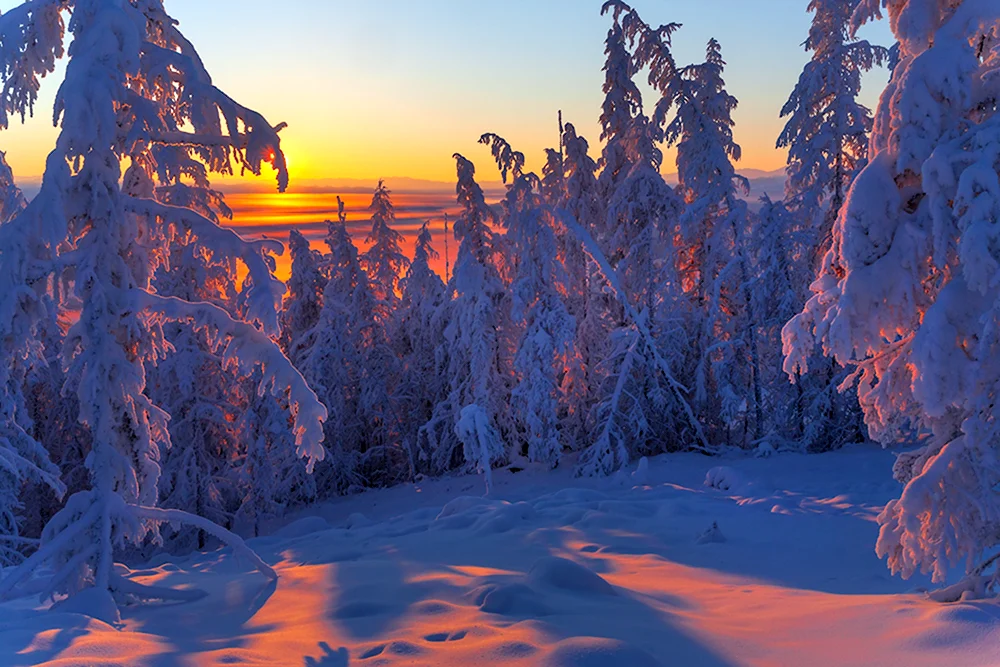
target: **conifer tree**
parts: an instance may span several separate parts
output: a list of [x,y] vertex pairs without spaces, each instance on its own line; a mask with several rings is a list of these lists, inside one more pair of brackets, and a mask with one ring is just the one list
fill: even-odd
[[543,203],[541,180],[533,172],[523,172],[524,155],[512,150],[506,140],[494,134],[484,134],[479,142],[490,145],[505,182],[509,170],[512,179],[503,202],[504,224],[512,248],[517,258],[515,276],[511,285],[512,319],[522,331],[515,351],[514,370],[517,377],[512,393],[513,406],[529,460],[556,465],[560,459],[563,444],[559,420],[561,375],[566,366],[566,358],[575,356],[572,351],[575,323],[564,301],[568,279],[556,239],[556,213]]
[[777,141],[778,148],[788,148],[786,196],[789,207],[819,225],[818,248],[827,248],[833,224],[855,175],[865,164],[872,121],[871,111],[858,102],[863,73],[887,61],[887,51],[864,40],[853,40],[850,34],[850,21],[859,0],[811,0],[807,9],[813,13],[812,25],[803,47],[812,53],[780,115],[789,119]]
[[745,237],[749,223],[747,207],[737,194],[749,192],[749,181],[736,174],[732,162],[740,159],[741,149],[734,141],[732,113],[738,101],[726,92],[723,76],[724,64],[719,43],[713,39],[708,42],[705,62],[684,67],[668,84],[655,117],[665,119],[669,108],[676,107],[676,115],[666,127],[666,139],[677,146],[678,190],[686,205],[678,225],[677,281],[693,300],[696,317],[693,334],[698,365],[695,377],[695,397],[707,422],[713,424],[717,439],[746,446],[749,437],[761,435],[761,386],[756,366],[759,361],[759,348],[753,328],[748,326],[750,296],[745,289],[746,276]]
[[12,170],[8,164],[4,153],[0,151],[0,224],[8,222],[26,207],[27,202],[21,190],[16,184]]
[[297,349],[300,337],[311,330],[318,321],[323,302],[323,293],[326,283],[321,266],[322,260],[321,254],[311,248],[308,239],[297,230],[292,228],[289,235],[289,245],[291,260],[291,273],[287,284],[288,292],[283,304],[282,317],[282,333],[280,341],[287,356],[294,360],[300,356]]
[[[899,456],[893,472],[903,487],[899,498],[888,503],[878,518],[880,529],[876,550],[894,572],[908,577],[919,570],[942,582],[952,566],[965,565],[967,579],[936,596],[955,600],[965,592],[976,596],[1000,590],[996,565],[1000,546],[1000,470],[997,453],[998,342],[996,222],[1000,203],[1000,116],[996,115],[1000,64],[1000,8],[993,3],[956,0],[948,3],[906,0],[887,5],[891,28],[899,41],[899,59],[876,112],[868,163],[856,177],[834,229],[832,246],[824,257],[821,276],[813,285],[814,295],[783,332],[787,373],[806,373],[817,340],[827,354],[854,368],[852,377],[871,437],[887,444],[912,438],[916,429],[925,434],[918,449]],[[864,1],[855,15],[856,23],[881,15],[880,3]]]
[[[213,171],[232,171],[235,164],[258,175],[265,161],[277,168],[279,190],[288,182],[276,129],[214,87],[197,54],[158,0],[119,3],[102,0],[27,2],[0,17],[0,33],[7,36],[0,51],[5,91],[0,119],[5,126],[10,113],[27,114],[36,99],[38,77],[51,71],[63,51],[64,15],[71,13],[69,29],[74,41],[54,110],[61,134],[48,160],[39,195],[11,224],[19,228],[14,249],[0,258],[2,328],[27,341],[38,318],[32,304],[48,275],[71,269],[72,294],[82,308],[66,339],[63,356],[79,398],[80,418],[94,437],[86,463],[91,475],[91,489],[75,493],[44,529],[41,548],[0,582],[0,597],[7,595],[43,563],[53,565],[47,592],[82,596],[87,610],[113,621],[117,616],[115,601],[153,594],[114,572],[115,550],[146,538],[159,539],[158,525],[166,521],[185,522],[204,528],[252,555],[237,537],[203,519],[175,510],[158,508],[159,450],[168,443],[168,414],[146,396],[146,366],[163,358],[169,348],[161,329],[165,321],[191,321],[209,331],[228,359],[265,368],[261,389],[290,394],[298,453],[313,460],[323,458],[321,427],[326,412],[299,375],[266,336],[247,323],[237,322],[216,306],[156,294],[149,283],[181,233],[191,231],[214,256],[240,258],[250,275],[243,297],[251,319],[261,322],[269,333],[277,334],[277,303],[283,288],[271,275],[267,242],[248,243],[194,211],[122,192],[120,166],[124,159],[156,175],[170,172],[151,146],[182,146],[198,155]],[[16,424],[15,406],[5,403],[4,429]],[[253,554],[255,565],[270,576],[274,572]]]
[[427,221],[421,227],[416,243],[413,259],[405,276],[401,281],[401,300],[398,312],[395,345],[402,363],[401,374],[396,390],[402,416],[401,433],[414,468],[418,457],[417,440],[419,429],[431,419],[434,408],[445,396],[446,386],[444,382],[446,363],[437,355],[444,335],[447,296],[445,285],[439,276],[430,268],[430,261],[439,255],[432,245],[432,237]]
[[429,459],[433,469],[440,470],[455,466],[460,444],[467,464],[478,467],[488,474],[490,466],[507,456],[502,438],[514,432],[508,409],[512,377],[509,342],[504,337],[510,332],[505,287],[500,272],[496,237],[490,225],[497,222],[495,212],[486,203],[482,188],[475,182],[475,166],[461,155],[455,154],[458,181],[456,189],[458,203],[462,210],[453,228],[460,243],[450,288],[456,296],[448,302],[449,314],[444,343],[448,362],[448,396],[436,405],[431,420],[421,428],[422,454]]
[[364,241],[371,245],[361,258],[361,262],[369,277],[375,297],[383,304],[379,309],[387,311],[379,314],[385,322],[388,316],[398,303],[398,284],[409,263],[400,246],[402,235],[391,226],[395,223],[395,211],[391,198],[391,192],[385,186],[384,181],[380,180],[373,195],[370,207],[372,229]]

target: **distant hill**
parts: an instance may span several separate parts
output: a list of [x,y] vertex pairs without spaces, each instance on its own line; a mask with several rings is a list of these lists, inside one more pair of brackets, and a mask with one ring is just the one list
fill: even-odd
[[[335,178],[331,179],[293,179],[288,191],[304,193],[311,192],[338,194],[343,193],[371,193],[378,179]],[[738,172],[751,180],[751,193],[747,199],[754,204],[763,193],[777,200],[783,198],[785,175],[784,170],[765,171],[756,169],[743,169]],[[390,189],[402,193],[454,193],[455,183],[405,177],[385,177],[385,182]],[[220,187],[226,193],[241,193],[274,192],[272,181],[257,181],[223,182]],[[479,183],[489,197],[499,197],[504,191],[504,185],[497,180]],[[30,200],[39,191],[40,183],[35,178],[18,183]],[[665,180],[673,186],[677,183],[677,174],[664,174]]]
[[[332,179],[294,180],[288,189],[293,192],[321,192],[325,193],[372,192],[377,179],[336,178]],[[745,169],[737,171],[751,181],[751,192],[748,199],[755,202],[763,193],[774,199],[782,199],[784,191],[785,173],[783,169],[768,171],[753,169]],[[385,183],[391,190],[408,193],[454,193],[454,183],[404,177],[385,177]],[[222,186],[226,192],[258,192],[271,190],[250,182]],[[503,193],[504,185],[498,181],[488,181],[479,183],[488,195],[495,196]],[[677,174],[664,174],[665,180],[672,185],[677,184]]]

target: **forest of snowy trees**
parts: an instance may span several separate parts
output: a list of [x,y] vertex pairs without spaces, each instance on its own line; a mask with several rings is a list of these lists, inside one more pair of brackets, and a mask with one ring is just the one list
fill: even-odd
[[[38,195],[26,202],[4,161],[0,173],[0,528],[0,597],[30,590],[53,596],[82,594],[98,605],[183,593],[139,588],[115,574],[114,561],[226,542],[254,558],[241,540],[292,508],[340,495],[454,471],[489,472],[499,466],[573,466],[578,475],[612,475],[639,457],[688,449],[712,455],[738,449],[761,456],[824,451],[867,439],[910,446],[895,468],[903,493],[881,513],[878,550],[895,573],[932,572],[939,581],[959,562],[970,576],[943,598],[1000,589],[1000,463],[994,398],[1000,382],[1000,272],[1000,5],[980,0],[812,0],[807,64],[781,112],[787,123],[776,144],[789,150],[785,198],[756,198],[741,174],[722,44],[709,39],[703,63],[677,64],[670,48],[679,24],[651,25],[624,1],[608,0],[601,135],[587,140],[568,122],[539,174],[527,171],[524,153],[487,127],[481,155],[455,155],[458,252],[446,281],[430,267],[441,243],[424,223],[411,258],[403,253],[390,190],[379,181],[372,196],[363,253],[349,233],[343,203],[319,251],[297,230],[290,233],[291,277],[284,286],[274,277],[276,241],[245,241],[222,224],[232,215],[209,176],[274,167],[282,191],[288,182],[277,127],[217,88],[160,0],[32,0],[0,16],[1,126],[32,111],[41,77],[68,59],[54,114],[61,130]],[[892,79],[874,112],[858,103],[863,73],[887,66]],[[886,11],[898,43],[888,48],[855,38],[856,29]],[[507,189],[500,203],[490,203],[476,179],[495,165]],[[676,148],[676,165],[664,165],[663,147]],[[656,97],[642,99],[639,78],[645,78]],[[676,187],[661,175],[677,170]]]

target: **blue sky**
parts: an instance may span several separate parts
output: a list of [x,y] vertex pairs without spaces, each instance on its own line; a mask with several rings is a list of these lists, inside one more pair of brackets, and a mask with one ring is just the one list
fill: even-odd
[[[490,168],[487,150],[475,143],[480,133],[491,130],[507,137],[537,168],[543,148],[556,142],[556,112],[560,109],[597,148],[597,117],[601,100],[603,43],[611,19],[600,16],[600,0],[506,0],[502,2],[447,0],[352,2],[333,0],[166,0],[166,7],[199,50],[216,83],[239,101],[260,111],[273,122],[289,122],[282,136],[294,179],[409,177],[449,180],[455,173],[451,153],[458,151],[477,162],[481,172]],[[685,24],[675,36],[675,57],[680,64],[702,60],[707,39],[718,38],[728,63],[726,80],[741,105],[736,114],[737,138],[744,148],[743,168],[777,169],[785,157],[772,146],[782,125],[777,115],[808,55],[800,47],[810,25],[805,0],[635,0],[634,5],[649,24],[673,21]],[[55,82],[44,87],[39,116],[25,127],[12,127],[0,141],[18,173],[36,177],[54,136],[48,122]],[[885,71],[867,77],[863,99],[872,106],[886,79]],[[882,43],[890,41],[887,25],[875,25],[861,35]],[[0,10],[16,4],[0,0]]]

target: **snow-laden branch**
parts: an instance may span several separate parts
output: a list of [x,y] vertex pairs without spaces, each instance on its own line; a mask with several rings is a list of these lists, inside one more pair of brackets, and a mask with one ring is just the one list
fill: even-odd
[[277,306],[285,292],[284,285],[272,276],[271,268],[265,258],[265,253],[283,254],[284,248],[280,242],[269,239],[248,241],[232,230],[223,227],[191,209],[161,203],[148,198],[130,197],[124,199],[123,205],[126,211],[165,221],[171,224],[187,227],[214,256],[239,258],[247,268],[252,283],[245,298],[249,308],[249,318],[258,320],[269,334],[277,334],[278,326]]
[[0,128],[8,128],[9,114],[13,113],[21,116],[22,120],[33,111],[40,87],[40,78],[55,71],[55,61],[64,55],[64,25],[61,12],[66,8],[66,0],[28,0],[0,15],[0,80],[2,84],[2,101],[0,105]]
[[269,162],[277,173],[278,190],[284,192],[288,184],[288,171],[277,134],[286,124],[271,126],[262,115],[241,105],[214,85],[191,43],[171,24],[169,31],[171,41],[177,44],[179,51],[165,48],[151,42],[142,44],[144,68],[152,73],[160,73],[166,78],[174,78],[178,73],[185,82],[185,97],[199,100],[199,104],[191,106],[191,120],[197,135],[203,127],[217,129],[219,113],[225,121],[229,139],[241,166],[256,175],[260,175],[262,162]]
[[223,357],[237,361],[245,368],[260,364],[264,376],[257,390],[260,396],[267,390],[276,393],[286,388],[289,392],[289,405],[294,417],[294,430],[297,455],[307,459],[307,468],[310,472],[315,463],[325,457],[323,424],[328,418],[327,410],[299,372],[285,356],[275,342],[250,324],[234,320],[226,311],[210,303],[189,302],[173,297],[164,297],[134,289],[132,293],[138,308],[147,311],[158,319],[169,321],[190,321],[197,328],[206,330],[213,345],[224,345]]
[[712,451],[699,422],[685,396],[687,389],[676,380],[668,363],[659,352],[656,342],[643,317],[637,312],[619,283],[616,271],[612,268],[595,240],[576,220],[569,211],[562,209],[557,211],[560,218],[581,244],[587,254],[597,265],[616,298],[623,307],[628,318],[643,339],[646,346],[684,411],[689,423],[694,430],[699,446],[706,451]]
[[55,554],[68,545],[82,532],[93,527],[93,523],[97,520],[101,513],[102,507],[94,502],[85,513],[50,540],[44,543],[41,548],[36,551],[0,581],[0,601],[6,599],[24,579]]
[[[138,506],[133,506],[132,510],[137,518],[162,523],[180,523],[187,524],[202,530],[232,547],[234,555],[247,558],[254,566],[260,572],[271,579],[277,579],[278,575],[273,568],[263,561],[239,536],[207,519],[180,510]],[[137,583],[135,591],[140,590]]]

